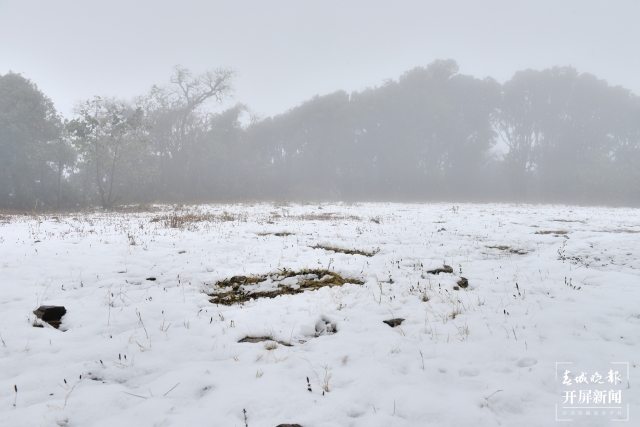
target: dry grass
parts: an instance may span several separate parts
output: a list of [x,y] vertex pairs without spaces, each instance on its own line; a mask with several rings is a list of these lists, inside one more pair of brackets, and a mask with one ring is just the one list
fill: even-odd
[[557,231],[545,230],[547,231],[538,231],[534,233],[537,234],[547,235],[551,234],[558,235],[564,235],[569,233],[566,231],[559,230]]
[[207,213],[184,213],[174,212],[171,214],[162,215],[154,217],[151,221],[155,223],[159,222],[166,228],[176,228],[178,229],[187,228],[192,224],[204,222],[219,222],[242,221],[246,221],[246,216],[233,214],[229,213],[225,211],[221,214]]

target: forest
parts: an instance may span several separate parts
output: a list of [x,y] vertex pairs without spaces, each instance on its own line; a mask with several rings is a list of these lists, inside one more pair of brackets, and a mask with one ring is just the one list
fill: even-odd
[[263,117],[241,102],[225,110],[220,106],[232,99],[237,72],[229,68],[211,69],[200,74],[176,66],[166,84],[154,86],[133,99],[98,97],[78,102],[71,117],[64,117],[34,82],[12,71],[0,77],[0,209],[34,211],[81,209],[94,206],[110,209],[129,204],[273,201],[421,201],[551,203],[624,206],[640,206],[640,99],[629,90],[570,67],[518,71],[504,85],[489,77],[483,79],[461,74],[455,60],[438,60],[424,67],[415,68],[376,87],[350,93],[342,91],[316,96],[275,117]]

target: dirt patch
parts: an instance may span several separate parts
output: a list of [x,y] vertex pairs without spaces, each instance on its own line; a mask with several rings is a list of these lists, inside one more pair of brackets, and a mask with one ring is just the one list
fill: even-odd
[[553,231],[547,230],[545,231],[539,231],[535,232],[535,234],[550,235],[548,234],[561,235],[565,235],[569,233],[566,231],[559,230],[557,231]]
[[266,232],[262,233],[256,233],[260,236],[262,236],[273,235],[279,237],[284,237],[292,235],[296,234],[295,233],[287,232],[279,232],[273,233],[269,232]]
[[345,215],[328,212],[326,213],[312,213],[294,216],[288,216],[287,219],[292,219],[306,221],[330,221],[334,220],[338,221],[343,220],[359,221],[362,219],[360,217],[353,215]]
[[527,253],[527,252],[520,249],[514,249],[508,246],[500,245],[497,245],[493,246],[487,246],[487,248],[496,249],[503,251],[507,251],[514,254],[523,255]]
[[436,275],[442,273],[453,273],[453,269],[452,267],[447,265],[443,265],[443,267],[432,270],[427,271],[428,274],[434,274]]
[[264,298],[274,298],[281,295],[295,295],[308,290],[312,291],[324,287],[342,286],[346,283],[362,285],[363,281],[351,278],[344,278],[339,274],[332,271],[319,269],[310,270],[306,269],[295,271],[285,269],[277,273],[258,276],[236,276],[216,283],[214,292],[209,294],[211,303],[230,306],[247,302],[253,299]]
[[291,346],[291,344],[276,340],[271,337],[251,337],[247,336],[239,341],[239,343],[253,343],[268,342],[272,342],[283,345],[284,346]]
[[372,257],[380,251],[379,248],[371,252],[363,251],[354,249],[352,250],[328,246],[317,245],[312,247],[314,249],[322,249],[328,251],[332,251],[338,253],[342,253],[350,255],[360,255],[368,257]]

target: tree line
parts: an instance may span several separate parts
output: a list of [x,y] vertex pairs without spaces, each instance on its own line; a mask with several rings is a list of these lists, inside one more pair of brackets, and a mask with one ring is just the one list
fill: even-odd
[[275,117],[260,117],[242,103],[221,111],[219,105],[232,96],[236,71],[225,67],[196,74],[177,66],[168,83],[129,100],[97,97],[78,103],[71,118],[61,117],[51,101],[31,81],[12,71],[0,77],[0,208],[22,210],[74,209],[97,205],[109,209],[123,204],[266,200],[431,201],[498,201],[625,205],[640,205],[640,99],[630,91],[569,67],[519,71],[506,83],[459,74],[455,60],[440,60],[404,73],[396,80],[387,80],[381,86],[351,93],[340,91],[311,99]]

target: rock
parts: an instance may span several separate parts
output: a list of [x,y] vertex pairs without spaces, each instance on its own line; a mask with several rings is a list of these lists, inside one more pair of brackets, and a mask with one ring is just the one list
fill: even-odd
[[459,286],[455,286],[454,285],[453,290],[459,290],[460,289]]
[[461,277],[459,281],[457,283],[458,286],[462,288],[467,288],[469,284],[468,283],[468,279]]
[[451,266],[445,265],[444,264],[443,268],[440,268],[432,270],[427,271],[428,274],[437,274],[435,275],[442,273],[453,273],[453,269]]
[[66,315],[66,310],[64,306],[41,306],[33,312],[38,318],[46,322],[55,328],[58,329],[60,325],[62,316]]
[[406,319],[400,318],[393,318],[395,319],[385,320],[382,322],[385,323],[389,325],[391,327],[395,327],[401,325],[401,323]]
[[145,279],[148,281],[156,281],[156,278],[154,277],[150,277]]
[[297,424],[279,424],[279,425],[275,427],[302,427],[301,425]]

